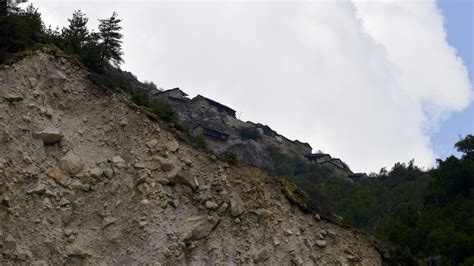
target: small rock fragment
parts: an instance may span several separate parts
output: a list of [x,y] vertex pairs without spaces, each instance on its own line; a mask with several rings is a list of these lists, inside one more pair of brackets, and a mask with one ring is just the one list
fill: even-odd
[[59,170],[58,169],[54,169],[50,171],[47,174],[49,177],[54,179],[55,181],[55,182],[64,187],[66,187],[70,185],[72,181],[69,177],[64,174]]
[[154,148],[158,143],[158,140],[154,139],[151,140],[146,143],[146,144],[150,149]]
[[321,219],[320,215],[318,213],[314,214],[314,216],[315,220],[320,221]]
[[104,170],[99,167],[97,167],[93,168],[90,172],[90,175],[94,178],[98,178],[102,176],[104,174]]
[[315,245],[321,248],[327,247],[326,246],[327,244],[325,240],[316,240]]
[[124,168],[126,167],[126,163],[124,159],[119,156],[115,156],[112,158],[112,162],[115,167],[120,168]]
[[172,152],[174,152],[178,150],[179,148],[179,143],[174,139],[173,139],[169,141],[165,144],[166,149]]
[[156,158],[160,164],[161,168],[162,171],[167,172],[168,172],[174,169],[174,165],[168,160],[164,158],[160,157],[156,157]]
[[38,182],[33,184],[32,184],[28,191],[27,190],[27,194],[37,194],[41,195],[46,193],[46,190],[47,188],[45,184]]
[[218,204],[213,201],[208,200],[207,202],[206,200],[205,206],[206,208],[211,210],[215,210],[219,208]]
[[17,247],[17,245],[16,241],[13,237],[12,235],[7,235],[3,242],[3,248],[8,251],[15,251]]
[[66,245],[65,254],[69,257],[83,257],[91,255],[86,251],[76,245],[72,244],[71,244],[67,246]]
[[111,217],[105,217],[103,220],[103,226],[104,228],[116,222],[117,220],[117,218]]
[[109,168],[105,168],[107,169],[103,169],[103,173],[106,177],[111,178],[112,178],[114,174],[113,169]]
[[227,202],[224,202],[224,204],[223,202],[217,211],[217,213],[219,216],[223,216],[227,210],[229,205]]

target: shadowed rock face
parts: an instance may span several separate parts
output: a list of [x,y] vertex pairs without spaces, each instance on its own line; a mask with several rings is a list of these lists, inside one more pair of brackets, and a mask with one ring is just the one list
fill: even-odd
[[[161,264],[166,265],[252,264],[283,265],[295,264],[314,265],[380,265],[381,258],[366,236],[352,229],[339,226],[302,213],[297,207],[289,203],[279,189],[277,182],[260,169],[239,163],[230,165],[183,142],[163,124],[151,121],[143,111],[118,95],[98,89],[86,78],[88,73],[67,60],[39,52],[11,66],[0,69],[1,88],[8,87],[10,97],[0,96],[0,265],[19,264],[48,265],[78,264],[99,265]],[[62,136],[51,145],[42,138],[33,137],[35,132],[40,132],[47,128],[56,128]],[[35,76],[35,83],[28,80]]]

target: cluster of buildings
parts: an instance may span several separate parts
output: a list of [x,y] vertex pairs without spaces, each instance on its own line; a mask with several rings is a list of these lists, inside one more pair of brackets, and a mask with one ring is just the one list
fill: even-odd
[[[332,158],[331,155],[322,153],[311,153],[313,148],[307,143],[303,143],[297,140],[292,141],[279,134],[266,125],[258,124],[249,121],[244,122],[236,118],[236,111],[229,107],[206,97],[199,95],[193,98],[189,98],[185,92],[178,88],[174,88],[166,91],[152,90],[147,92],[155,99],[166,102],[172,106],[180,120],[189,125],[191,135],[205,138],[207,146],[216,153],[232,152],[237,154],[240,159],[254,165],[268,167],[272,167],[272,162],[264,147],[269,145],[274,146],[287,153],[304,157],[311,162],[332,167],[339,174],[347,177],[354,181],[365,177],[365,174],[354,174],[347,165],[340,158]],[[242,128],[249,128],[255,131],[260,137],[253,139],[243,139],[240,133]]]

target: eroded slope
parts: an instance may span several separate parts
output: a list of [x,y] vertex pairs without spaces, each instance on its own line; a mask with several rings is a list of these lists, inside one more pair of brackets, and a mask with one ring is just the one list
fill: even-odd
[[0,71],[0,264],[16,264],[24,262],[39,265],[78,264],[101,265],[157,264],[168,265],[240,264],[299,265],[376,265],[381,264],[380,256],[365,236],[353,230],[315,219],[290,204],[279,190],[277,183],[262,170],[242,164],[229,164],[194,148],[181,140],[163,125],[151,120],[139,108],[135,108],[121,96],[96,87],[87,79],[87,72],[67,60],[40,52]]

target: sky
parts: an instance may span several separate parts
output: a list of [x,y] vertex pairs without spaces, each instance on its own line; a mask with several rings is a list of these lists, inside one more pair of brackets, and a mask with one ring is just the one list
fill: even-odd
[[473,132],[474,115],[472,80],[473,76],[473,3],[468,0],[416,0],[397,1],[383,0],[360,1],[350,0],[318,1],[221,1],[217,2],[179,1],[55,1],[37,0],[31,2],[40,9],[47,24],[64,26],[74,10],[81,9],[90,18],[90,28],[96,28],[98,18],[107,18],[116,10],[123,21],[125,63],[122,68],[130,71],[143,80],[151,80],[164,89],[179,87],[192,96],[201,94],[234,108],[241,119],[266,124],[287,137],[310,143],[314,151],[321,150],[341,158],[356,172],[377,172],[383,167],[390,167],[396,162],[406,162],[414,158],[416,164],[426,168],[433,166],[435,159],[454,153],[453,144],[462,136]]

